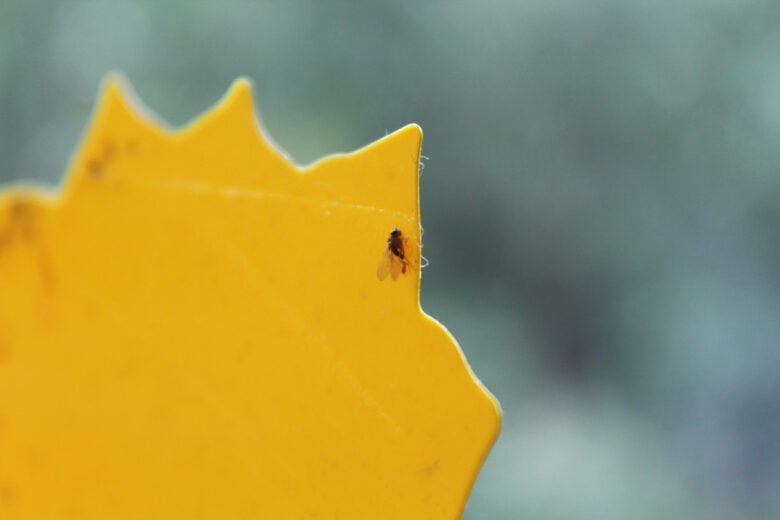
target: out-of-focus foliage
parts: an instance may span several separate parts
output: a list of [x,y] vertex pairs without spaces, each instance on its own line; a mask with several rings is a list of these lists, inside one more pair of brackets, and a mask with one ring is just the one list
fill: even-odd
[[215,101],[238,74],[254,77],[261,116],[270,134],[300,163],[334,150],[349,150],[412,121],[424,127],[426,164],[421,189],[426,256],[432,261],[423,278],[422,306],[450,326],[479,375],[504,405],[505,428],[477,483],[465,517],[471,519],[771,518],[780,514],[780,282],[780,4],[768,0],[739,2],[545,1],[344,3],[326,2],[3,2],[0,6],[0,179],[57,180],[91,107],[99,80],[108,69],[123,69],[145,101],[178,126]]

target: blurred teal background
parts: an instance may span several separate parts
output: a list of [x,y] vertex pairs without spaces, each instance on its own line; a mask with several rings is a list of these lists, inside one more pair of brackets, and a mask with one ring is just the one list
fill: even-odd
[[239,74],[253,78],[261,118],[270,135],[301,164],[325,154],[356,149],[412,121],[425,130],[421,203],[429,268],[423,272],[422,307],[452,329],[476,372],[503,404],[505,427],[476,484],[465,519],[780,519],[780,88],[780,3],[773,1],[574,1],[386,2],[75,1],[57,2],[3,0],[0,4],[0,180],[29,179],[57,183],[89,117],[101,78],[108,70],[123,70],[146,104],[174,125],[181,125],[214,104]]

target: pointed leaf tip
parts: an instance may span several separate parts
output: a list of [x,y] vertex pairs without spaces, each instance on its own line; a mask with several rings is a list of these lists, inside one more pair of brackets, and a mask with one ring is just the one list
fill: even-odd
[[123,106],[127,108],[126,92],[131,90],[127,82],[121,74],[117,73],[109,73],[104,79],[101,86],[99,97],[99,108]]
[[240,77],[232,83],[226,93],[215,108],[216,111],[248,115],[253,119],[255,118],[255,109],[253,99],[253,87],[251,81],[245,77]]
[[419,153],[422,143],[423,136],[421,127],[416,124],[409,124],[391,133],[373,144],[383,146],[387,146],[405,153],[409,153],[416,158]]
[[244,77],[239,77],[233,82],[228,90],[228,96],[247,97],[251,100],[253,87],[252,81],[248,78]]
[[236,138],[242,135],[244,139],[248,138],[250,142],[256,142],[258,134],[258,121],[254,105],[252,83],[246,78],[241,77],[234,81],[227,91],[214,107],[203,114],[192,126],[193,132],[198,128],[205,130],[208,134],[219,133],[223,134],[228,133]]
[[168,129],[169,125],[143,103],[137,95],[132,85],[121,73],[111,72],[103,78],[90,133],[111,121],[110,125],[115,127],[119,122],[115,119],[123,120],[123,124],[137,125],[139,123],[162,132]]
[[398,130],[398,132],[403,132],[409,135],[414,137],[419,140],[422,140],[423,136],[423,132],[421,127],[415,123],[410,123]]

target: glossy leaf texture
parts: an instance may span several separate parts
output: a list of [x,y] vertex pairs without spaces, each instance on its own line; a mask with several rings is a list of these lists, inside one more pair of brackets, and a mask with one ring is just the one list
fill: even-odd
[[[499,429],[499,406],[475,378],[450,333],[420,310],[418,176],[421,130],[409,125],[352,154],[329,156],[306,168],[297,167],[271,144],[256,121],[249,82],[239,78],[219,104],[181,130],[169,129],[144,110],[120,77],[106,79],[93,119],[58,192],[11,186],[0,193],[0,519],[235,518],[458,519],[476,474]],[[396,279],[378,280],[377,267],[392,228],[403,230],[408,269]]]

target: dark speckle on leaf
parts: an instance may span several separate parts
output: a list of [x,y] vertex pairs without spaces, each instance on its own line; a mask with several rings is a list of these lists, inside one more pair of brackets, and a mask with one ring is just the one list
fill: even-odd
[[96,177],[100,175],[102,171],[102,166],[101,162],[97,159],[90,159],[87,165],[87,169],[89,173],[92,177]]
[[117,150],[115,145],[113,141],[109,139],[105,139],[103,143],[103,159],[107,162],[111,162],[115,158]]
[[[25,240],[32,240],[35,234],[33,214],[32,208],[29,202],[22,198],[18,198],[13,201],[8,209],[9,213],[11,228],[4,233],[8,235],[6,238],[10,238],[13,234],[14,228],[18,229]],[[0,236],[0,243],[4,241],[2,236]],[[0,235],[5,234],[0,231]]]
[[28,202],[21,198],[17,198],[12,203],[9,208],[9,212],[12,220],[17,221],[24,219],[30,212],[30,208]]

